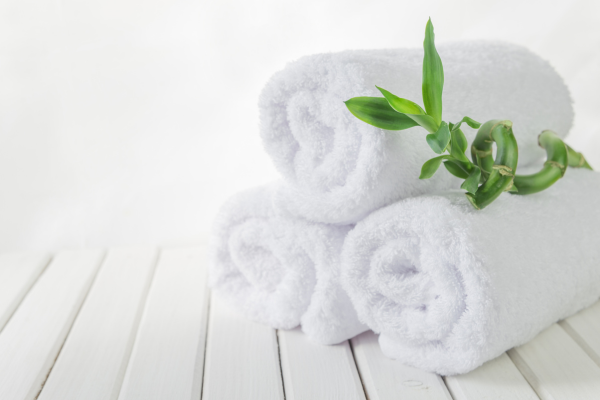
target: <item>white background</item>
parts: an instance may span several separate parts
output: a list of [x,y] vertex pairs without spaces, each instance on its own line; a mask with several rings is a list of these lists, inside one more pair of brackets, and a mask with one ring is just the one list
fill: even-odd
[[421,46],[427,17],[432,16],[438,42],[461,39],[494,38],[524,44],[551,62],[568,83],[575,101],[576,124],[568,141],[586,154],[592,165],[600,169],[600,124],[594,122],[600,111],[600,4],[597,0],[528,1],[524,0],[422,1],[307,0],[291,2],[278,1],[96,0],[1,0],[0,9],[0,251],[31,249],[57,250],[65,248],[127,244],[185,244],[204,240],[219,204],[232,192],[272,180],[277,176],[259,141],[257,97],[266,80],[290,61],[307,54],[349,49]]

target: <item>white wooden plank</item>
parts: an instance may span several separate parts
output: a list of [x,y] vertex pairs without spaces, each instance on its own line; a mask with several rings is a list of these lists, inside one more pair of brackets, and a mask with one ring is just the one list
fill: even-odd
[[20,303],[49,262],[49,255],[45,254],[18,253],[0,255],[0,333],[3,328]]
[[157,256],[156,250],[151,248],[122,248],[110,250],[82,307],[57,360],[39,397],[40,400],[111,400],[117,398],[130,354],[146,295],[152,278]]
[[600,301],[592,306],[574,315],[559,323],[563,328],[592,359],[600,366]]
[[0,335],[0,400],[30,400],[36,397],[64,341],[92,283],[104,253],[97,250],[61,252],[53,260],[15,312]]
[[370,400],[390,400],[394,399],[429,400],[452,400],[441,377],[435,374],[422,371],[418,369],[406,366],[397,361],[385,357],[381,351],[377,340],[378,336],[370,331],[361,334],[351,340],[358,369],[367,395]]
[[281,367],[284,380],[284,387],[287,400],[312,400],[317,399],[364,400],[365,396],[348,341],[332,346],[325,346],[311,343],[299,328],[291,330],[282,330],[278,331],[281,360]]
[[206,279],[206,247],[202,247],[162,250],[149,294],[119,398],[119,400],[132,400],[136,399],[153,400],[200,400],[208,307],[208,291]]
[[600,398],[600,368],[592,360],[559,325],[554,324],[535,338],[526,344],[508,351],[508,353],[512,360],[542,400],[586,400]]
[[499,400],[503,399],[520,400],[537,400],[538,397],[522,375],[505,352],[502,355],[486,363],[480,367],[466,374],[446,377],[445,380],[452,394],[454,400]]
[[218,297],[213,295],[211,299],[207,337],[203,395],[202,400],[246,400],[250,399],[271,400],[280,400],[284,399],[278,353],[276,332],[272,328],[252,322],[230,309]]

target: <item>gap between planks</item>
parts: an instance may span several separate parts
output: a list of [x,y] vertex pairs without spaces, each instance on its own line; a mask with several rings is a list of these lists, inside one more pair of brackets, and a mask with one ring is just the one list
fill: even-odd
[[206,251],[204,247],[170,249],[164,250],[161,254],[145,307],[121,391],[118,400],[132,400],[136,399],[153,400],[167,399],[172,400],[198,400],[201,395],[205,353],[208,306],[209,299],[206,275]]
[[0,255],[0,333],[26,295],[50,262],[51,258],[46,254],[11,253]]
[[276,334],[275,330],[264,325],[252,322],[226,305],[220,298],[213,293],[210,300],[211,304],[208,320],[208,327],[206,343],[205,366],[202,399],[207,400],[245,400],[250,399],[273,400],[283,400],[284,397]]
[[554,324],[527,343],[508,351],[509,356],[542,400],[585,400],[598,398],[600,391],[600,368],[559,324]]
[[14,400],[30,400],[36,397],[57,356],[95,277],[102,260],[104,252],[96,250],[61,252],[52,261],[17,309],[0,335],[0,398]]
[[157,251],[153,248],[118,248],[110,250],[64,344],[63,348],[39,396],[39,400],[74,400],[83,399],[90,400],[115,399],[118,395],[128,362],[144,304],[156,265]]

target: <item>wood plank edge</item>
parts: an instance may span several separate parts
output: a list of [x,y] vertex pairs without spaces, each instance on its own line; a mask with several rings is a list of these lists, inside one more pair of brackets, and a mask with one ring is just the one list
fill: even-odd
[[151,270],[148,274],[140,299],[126,347],[125,348],[122,362],[115,380],[113,392],[110,398],[117,399],[121,390],[129,362],[130,361],[134,345],[137,338],[142,317],[145,311],[149,292],[153,284],[156,273],[157,267],[160,257],[160,251],[155,248],[154,251],[154,258],[152,262]]
[[33,287],[46,270],[48,266],[51,262],[53,258],[51,254],[47,253],[40,257],[39,265],[37,269],[33,275],[29,280],[26,285],[23,292],[20,296],[16,298],[11,306],[12,310],[5,316],[5,320],[0,322],[0,333],[3,331],[4,327],[8,324],[12,317],[19,307],[22,302],[26,297]]
[[275,332],[275,336],[276,340],[277,350],[279,365],[280,378],[282,386],[283,394],[285,400],[287,397],[285,385],[285,381],[283,375],[283,371],[281,355],[281,350],[279,334],[280,330],[277,329]]
[[571,326],[567,320],[558,321],[558,325],[564,329],[564,330],[589,357],[600,367],[600,357],[579,333]]
[[506,352],[510,359],[540,399],[552,399],[552,397],[543,387],[540,381],[534,372],[526,362],[521,356],[516,348],[512,348]]
[[452,376],[443,376],[445,377],[440,377],[446,388],[449,395],[451,399],[456,400],[465,399],[467,398],[459,384],[457,380],[453,379],[452,380]]
[[204,314],[204,320],[202,324],[204,328],[204,343],[199,343],[196,355],[196,360],[198,361],[201,353],[202,355],[202,361],[197,363],[195,368],[201,368],[195,376],[199,376],[199,379],[193,383],[192,393],[193,399],[202,399],[204,386],[204,378],[206,366],[206,357],[209,327],[211,304],[211,291],[206,283],[206,308]]
[[351,352],[352,358],[356,372],[360,381],[363,392],[364,395],[366,400],[370,400],[365,384],[362,374],[361,375],[359,364],[356,357],[353,343],[352,338],[348,340],[348,344]]
[[35,394],[34,400],[38,399],[50,375],[57,360],[60,355],[64,345],[82,308],[85,303],[90,292],[95,283],[103,264],[107,257],[107,252],[108,251],[104,250],[99,260],[92,277],[89,282],[86,289],[85,293],[73,317],[69,322],[67,331],[63,338],[58,350],[50,366],[46,375],[43,379],[39,388],[36,395]]
[[[276,344],[278,348],[278,356],[279,364],[280,378],[282,386],[283,394],[283,398],[286,400],[293,400],[293,390],[290,390],[290,393],[287,393],[286,388],[286,381],[285,377],[288,373],[286,368],[284,368],[282,358],[282,347],[281,342],[285,342],[285,336],[281,336],[284,332],[284,330],[279,329],[275,330]],[[291,377],[288,377],[288,382],[291,386],[293,383]]]
[[202,377],[200,383],[200,395],[199,399],[203,400],[204,396],[205,379],[207,371],[206,368],[206,363],[209,337],[210,331],[209,327],[210,323],[210,318],[212,311],[213,304],[212,297],[212,292],[207,284],[208,299],[206,317],[205,332],[203,357],[202,368]]

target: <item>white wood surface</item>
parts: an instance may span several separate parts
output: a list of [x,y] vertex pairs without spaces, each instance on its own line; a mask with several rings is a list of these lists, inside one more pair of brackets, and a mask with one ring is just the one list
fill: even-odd
[[408,367],[382,355],[375,333],[367,332],[338,346],[321,346],[309,342],[299,329],[278,332],[266,326],[249,321],[209,294],[206,272],[206,244],[198,247],[163,250],[160,254],[153,248],[123,248],[110,250],[106,258],[101,250],[61,252],[48,264],[49,256],[24,254],[0,255],[0,327],[0,400],[102,400],[215,400],[321,400],[465,400],[474,399],[557,400],[600,399],[600,302],[551,327],[526,344],[511,350],[468,374],[444,378]]
[[0,400],[31,400],[36,397],[67,335],[94,278],[104,252],[96,250],[62,252],[57,255],[28,294],[0,334]]
[[44,254],[35,254],[13,253],[0,255],[0,333],[3,328],[26,294],[47,265],[49,260],[49,256]]
[[435,374],[422,371],[418,369],[405,366],[398,362],[384,356],[378,344],[378,336],[371,331],[367,331],[352,339],[352,344],[357,366],[369,400],[386,400],[399,399],[422,400],[452,400],[441,377]]
[[266,326],[252,322],[229,308],[214,294],[211,298],[208,327],[204,379],[202,400],[284,400],[278,352],[276,331]]
[[446,377],[445,380],[455,400],[537,400],[538,397],[534,391],[510,359],[505,352],[500,356],[484,364],[480,367],[466,374]]
[[143,305],[154,270],[157,255],[156,250],[144,248],[114,249],[109,252],[57,360],[39,397],[40,400],[111,400],[117,398],[130,354]]
[[200,400],[204,359],[205,340],[209,298],[206,277],[206,252],[204,247],[165,250],[161,253],[152,285],[149,294],[119,398],[119,400],[132,400],[136,399],[151,400]]
[[560,325],[593,360],[600,366],[600,301],[590,307],[574,315],[559,323]]
[[592,360],[559,325],[554,324],[531,341],[519,347],[509,350],[508,354],[524,376],[542,400],[587,400],[600,398],[600,368]]
[[315,344],[309,341],[299,328],[291,330],[278,330],[281,362],[281,368],[284,380],[286,400],[364,400],[365,396],[361,381],[357,371],[348,341],[332,346],[326,346]]

